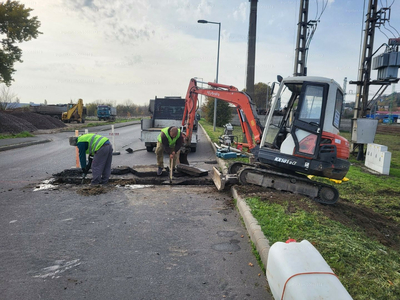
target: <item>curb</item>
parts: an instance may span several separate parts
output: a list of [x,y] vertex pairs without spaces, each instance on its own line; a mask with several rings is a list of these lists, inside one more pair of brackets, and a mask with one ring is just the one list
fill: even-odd
[[[110,127],[111,129],[111,125],[114,125],[114,128],[126,127],[127,126],[141,124],[141,121],[132,121],[130,122],[119,123],[113,124],[108,124]],[[99,124],[98,126],[89,127],[85,127],[83,126],[80,128],[76,129],[68,128],[62,132],[73,132],[76,130],[81,131],[85,131],[83,130],[88,129],[103,126],[108,126]],[[105,131],[109,130],[109,128],[107,129],[101,129],[97,132]]]
[[[251,209],[247,204],[244,199],[239,196],[237,191],[235,187],[231,187],[231,196],[237,200],[237,207],[241,216],[243,219],[246,228],[251,240],[254,244],[260,256],[260,258],[266,271],[267,268],[268,255],[270,247],[269,240],[265,236],[261,229],[261,227],[251,213]],[[217,162],[223,173],[223,174],[227,174],[227,168],[223,159],[216,157]],[[216,148],[206,132],[199,122],[199,124],[207,139],[210,143],[216,153]]]
[[52,142],[52,140],[50,139],[46,139],[44,140],[34,141],[22,143],[15,144],[4,146],[0,146],[0,152],[24,147],[40,144],[46,143],[48,142]]
[[239,196],[234,186],[231,189],[232,196],[237,200],[237,206],[240,213],[242,217],[251,240],[254,244],[260,256],[260,258],[266,270],[266,266],[267,268],[268,255],[270,247],[269,240],[267,239],[262,231],[261,227],[251,213],[251,209],[247,204],[244,199]]
[[[52,140],[50,139],[47,139],[43,140],[27,142],[12,144],[10,145],[0,146],[0,152],[14,149],[26,147],[39,144],[50,142],[52,142]],[[116,124],[122,124],[114,128],[126,127],[127,126],[140,124],[140,121],[131,121],[133,122],[119,123]],[[76,130],[67,130],[63,132],[73,132]],[[102,129],[104,130],[99,130],[101,131],[105,131],[110,129]],[[79,131],[82,129],[76,129]],[[128,123],[130,124],[125,124]]]

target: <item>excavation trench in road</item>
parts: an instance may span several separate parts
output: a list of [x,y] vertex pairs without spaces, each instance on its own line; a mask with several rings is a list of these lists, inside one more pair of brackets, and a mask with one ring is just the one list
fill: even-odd
[[[167,169],[162,172],[161,176],[157,176],[155,166],[136,166],[133,168],[125,166],[114,168],[113,167],[109,181],[109,185],[120,185],[120,186],[137,184],[142,185],[205,185],[207,186],[214,185],[212,178],[206,170],[198,169],[189,170],[189,172],[181,172],[182,168],[176,168],[179,170],[174,172],[171,181],[169,175],[169,170]],[[82,181],[82,171],[79,167],[74,169],[67,169],[59,173],[53,175],[55,184],[74,184],[78,185],[85,184],[89,184],[91,180],[91,174],[89,173],[86,178]]]

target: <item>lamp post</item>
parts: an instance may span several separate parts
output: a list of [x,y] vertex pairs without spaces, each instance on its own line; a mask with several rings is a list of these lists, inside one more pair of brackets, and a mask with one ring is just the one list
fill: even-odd
[[[218,83],[218,79],[219,63],[220,42],[221,23],[219,22],[213,22],[205,20],[198,20],[198,23],[203,23],[203,24],[207,23],[214,24],[218,24],[219,28],[218,39],[218,43],[217,58],[217,62],[216,79],[216,83]],[[217,98],[215,98],[214,104],[214,108],[213,125],[213,130],[215,133],[216,127],[216,121],[217,103]]]

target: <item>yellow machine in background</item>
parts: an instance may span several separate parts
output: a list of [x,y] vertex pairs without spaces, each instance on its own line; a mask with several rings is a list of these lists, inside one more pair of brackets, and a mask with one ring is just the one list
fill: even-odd
[[84,123],[85,121],[86,111],[86,107],[83,106],[83,100],[79,99],[77,104],[71,104],[73,103],[68,104],[68,110],[62,114],[62,121],[65,123],[71,123],[69,122],[75,121],[78,123]]

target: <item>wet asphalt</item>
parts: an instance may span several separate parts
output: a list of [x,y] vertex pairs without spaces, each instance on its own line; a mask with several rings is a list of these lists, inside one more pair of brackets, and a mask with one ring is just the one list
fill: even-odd
[[[252,253],[250,237],[229,192],[219,193],[211,186],[188,186],[108,187],[107,192],[98,195],[86,196],[79,193],[80,186],[64,184],[54,189],[34,191],[35,184],[29,183],[19,188],[7,189],[7,183],[3,181],[0,191],[2,209],[0,214],[2,263],[0,279],[0,295],[5,299],[271,299],[267,286],[266,278]],[[22,142],[46,142],[46,134]],[[13,147],[29,146],[18,141],[13,141]],[[0,140],[0,148],[7,146],[5,140]]]

